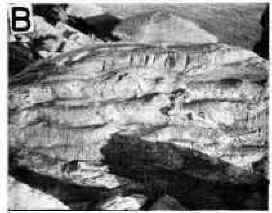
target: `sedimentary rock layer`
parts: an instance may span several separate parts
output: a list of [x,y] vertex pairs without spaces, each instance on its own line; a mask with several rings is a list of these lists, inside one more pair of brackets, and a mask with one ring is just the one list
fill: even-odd
[[[150,180],[146,180],[145,172],[156,174],[151,182],[160,190],[165,187],[176,188],[180,184],[177,180],[186,177],[219,183],[234,184],[256,183],[267,176],[268,128],[268,62],[247,50],[222,44],[159,46],[131,43],[120,43],[89,46],[66,53],[53,58],[36,62],[13,77],[9,83],[9,139],[11,168],[23,168],[39,174],[87,187],[106,187],[99,195],[102,200],[94,205],[93,200],[85,209],[116,209],[115,201],[134,202],[136,211],[146,202],[146,191],[135,192],[127,197],[127,186],[140,185],[127,178],[131,174],[140,174],[146,184],[150,186]],[[171,180],[163,177],[166,173],[171,174]]]
[[[182,46],[153,46],[141,44],[123,43],[99,45],[83,48],[31,65],[13,78],[10,83],[9,102],[10,117],[9,122],[10,147],[42,154],[62,161],[83,160],[108,160],[112,162],[122,160],[124,164],[134,162],[136,166],[144,162],[149,166],[169,170],[177,170],[199,178],[227,182],[255,182],[261,174],[251,165],[266,156],[268,143],[267,139],[268,99],[267,83],[268,75],[268,63],[252,52],[236,47],[232,47],[222,44],[214,44]],[[131,159],[126,161],[125,156]]]

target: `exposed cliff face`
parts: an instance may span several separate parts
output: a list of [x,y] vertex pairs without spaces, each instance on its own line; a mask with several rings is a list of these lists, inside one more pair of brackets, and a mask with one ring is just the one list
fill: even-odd
[[[209,209],[248,208],[244,202],[250,195],[241,195],[237,201],[225,201],[228,188],[223,193],[220,184],[244,184],[255,184],[264,179],[266,168],[256,166],[266,158],[268,147],[268,63],[250,51],[222,44],[213,44],[182,46],[158,46],[130,43],[120,43],[86,47],[60,55],[60,56],[33,64],[11,79],[9,91],[9,137],[12,172],[16,173],[16,169],[23,167],[33,172],[78,184],[82,187],[104,186],[106,190],[97,197],[112,204],[103,204],[102,200],[90,201],[85,209],[116,209],[112,201],[134,202],[138,209],[145,204],[147,196],[154,195],[153,199],[157,199],[164,191],[184,202],[191,209],[196,204],[198,208]],[[219,200],[208,194],[206,199],[186,201],[185,197],[190,199],[202,193],[203,186],[199,186],[200,193],[189,187],[195,186],[196,180],[207,181],[223,199]],[[144,197],[134,190],[130,198],[126,197],[129,190],[126,183],[135,184],[139,180],[145,184],[136,187]],[[265,195],[257,195],[262,202],[260,209],[265,207]],[[192,184],[182,185],[182,178]],[[183,189],[177,193],[175,189],[182,186]],[[99,175],[94,177],[94,166]],[[78,161],[87,162],[87,168]],[[150,187],[158,192],[146,191]],[[103,178],[100,184],[97,177]]]

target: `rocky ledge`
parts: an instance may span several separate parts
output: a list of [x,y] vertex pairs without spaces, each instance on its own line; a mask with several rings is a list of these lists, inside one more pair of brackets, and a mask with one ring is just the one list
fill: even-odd
[[39,61],[29,66],[11,79],[9,83],[9,122],[10,172],[15,178],[54,196],[72,209],[89,210],[128,210],[165,208],[190,209],[267,209],[268,189],[267,159],[268,151],[268,62],[248,50],[219,43],[187,45],[150,45],[135,43],[120,43],[89,46],[62,54],[56,57]]

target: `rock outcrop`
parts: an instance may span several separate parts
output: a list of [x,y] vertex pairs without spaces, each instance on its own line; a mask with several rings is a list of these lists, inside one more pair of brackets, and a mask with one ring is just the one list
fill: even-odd
[[[11,173],[18,176],[18,172],[22,167],[26,171],[74,184],[82,196],[91,193],[84,208],[68,201],[62,201],[73,209],[87,209],[122,210],[115,203],[133,203],[136,209],[147,209],[160,197],[166,194],[175,198],[188,209],[248,209],[246,199],[252,199],[252,192],[257,193],[258,209],[266,209],[267,194],[263,187],[267,182],[265,173],[255,169],[258,162],[267,161],[268,143],[268,62],[259,57],[255,53],[236,47],[220,44],[156,46],[144,44],[125,43],[88,46],[33,64],[11,79],[9,89],[9,137]],[[61,192],[53,192],[54,196],[61,196]],[[235,190],[236,200],[231,199]],[[60,188],[67,186],[60,184]]]

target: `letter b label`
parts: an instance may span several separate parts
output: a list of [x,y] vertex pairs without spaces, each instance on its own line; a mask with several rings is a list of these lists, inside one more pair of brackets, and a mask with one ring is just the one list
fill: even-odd
[[27,33],[32,31],[33,29],[32,14],[31,10],[31,6],[27,6],[25,5],[21,6],[17,5],[12,5],[10,8],[10,21],[11,29],[12,33],[16,34],[23,33]]

